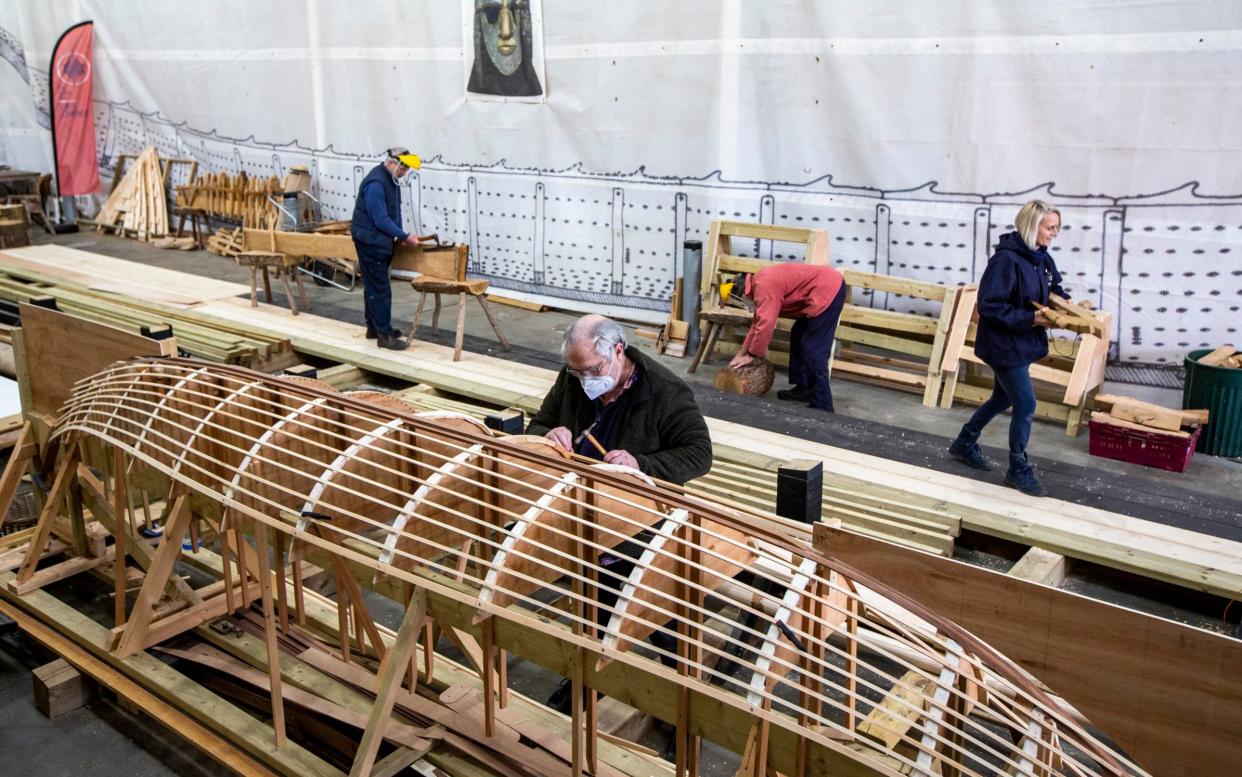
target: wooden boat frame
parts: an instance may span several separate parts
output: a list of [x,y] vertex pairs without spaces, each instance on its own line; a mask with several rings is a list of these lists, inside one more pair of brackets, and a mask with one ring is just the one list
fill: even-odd
[[[308,559],[337,573],[342,657],[363,651],[381,659],[377,697],[352,774],[369,774],[402,678],[417,675],[415,644],[423,639],[423,674],[431,675],[433,621],[467,650],[484,683],[485,735],[492,736],[496,706],[507,702],[506,650],[566,675],[573,685],[571,773],[596,772],[596,693],[605,692],[676,725],[676,774],[698,774],[701,736],[744,754],[751,773],[816,774],[1144,774],[1142,769],[1089,732],[1080,716],[989,645],[898,591],[789,536],[773,516],[721,506],[630,470],[557,455],[541,439],[496,436],[470,418],[408,412],[398,400],[343,394],[315,381],[277,378],[183,358],[121,362],[79,383],[63,409],[44,458],[54,477],[24,562],[10,588],[18,595],[91,566],[114,564],[118,592],[113,652],[125,657],[226,613],[261,603],[265,620],[276,744],[285,737],[276,638],[301,616],[301,564]],[[115,539],[106,553],[93,555],[82,541],[69,561],[36,570],[65,500],[76,490]],[[204,522],[220,539],[221,579],[196,591],[173,574],[187,531],[195,542]],[[133,510],[137,490],[166,494],[164,539],[153,553],[136,537]],[[396,641],[386,647],[361,596],[360,581],[406,604]],[[134,604],[128,610],[124,586],[129,556],[146,573]],[[676,652],[644,643],[656,630],[675,634]],[[632,571],[619,576],[607,560],[636,554]],[[726,605],[737,622],[722,631],[712,627]],[[76,538],[82,514],[70,500],[69,518]],[[619,592],[615,606],[600,602],[602,586]],[[548,613],[547,593],[561,595],[555,621]],[[731,661],[742,673],[724,672],[710,658]]]

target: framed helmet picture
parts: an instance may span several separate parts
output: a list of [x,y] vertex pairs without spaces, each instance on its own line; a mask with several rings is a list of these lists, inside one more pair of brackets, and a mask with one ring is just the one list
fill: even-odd
[[544,102],[546,98],[546,81],[544,68],[542,15],[541,0],[466,0],[463,4],[467,99],[527,102]]

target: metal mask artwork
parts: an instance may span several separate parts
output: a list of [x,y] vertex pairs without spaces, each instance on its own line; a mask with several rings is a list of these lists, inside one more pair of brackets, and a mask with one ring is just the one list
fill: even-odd
[[528,0],[476,0],[474,19],[475,59],[467,89],[472,92],[508,96],[530,96],[542,94],[542,89],[531,58],[533,47],[532,17]]

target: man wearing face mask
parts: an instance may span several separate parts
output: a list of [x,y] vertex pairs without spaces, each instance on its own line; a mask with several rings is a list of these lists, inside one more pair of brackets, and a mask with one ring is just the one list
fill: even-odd
[[[623,329],[615,322],[598,314],[585,315],[567,329],[561,348],[565,363],[539,411],[529,424],[526,433],[543,435],[568,450],[610,463],[636,468],[651,477],[681,485],[709,471],[713,457],[709,430],[686,383],[627,343]],[[643,532],[608,552],[599,553],[601,571],[597,617],[601,626],[606,623],[621,589],[653,533]],[[660,659],[672,667],[671,655],[678,651],[674,629],[667,627],[650,635],[649,641],[667,654]],[[572,685],[565,679],[546,703],[567,715],[572,704]],[[587,431],[606,452],[602,454],[582,432]]]
[[418,238],[402,229],[400,181],[410,170],[421,168],[421,160],[407,149],[395,146],[387,151],[385,161],[373,168],[360,184],[351,223],[351,232],[363,280],[366,339],[377,339],[379,348],[403,351],[408,345],[391,321],[391,289],[389,271],[396,245],[418,246]]
[[[626,343],[624,331],[615,321],[593,313],[581,318],[567,329],[561,349],[565,364],[535,417],[531,420],[526,433],[546,436],[568,450],[607,462],[635,468],[655,478],[680,485],[709,471],[712,459],[712,446],[707,426],[688,386],[679,378]],[[583,433],[585,429],[606,450],[603,455]]]

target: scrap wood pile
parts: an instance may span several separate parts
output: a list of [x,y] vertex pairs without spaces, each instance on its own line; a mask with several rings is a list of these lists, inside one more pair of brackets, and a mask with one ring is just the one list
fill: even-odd
[[1197,361],[1201,365],[1235,369],[1242,369],[1242,354],[1233,345],[1221,345]]
[[194,356],[216,362],[255,367],[278,365],[297,361],[288,339],[199,314],[191,310],[184,310],[131,298],[119,302],[113,294],[10,277],[0,277],[0,300],[26,302],[39,297],[54,296],[59,309],[79,317],[138,333],[145,328],[150,332],[157,332],[170,325],[180,348]]
[[132,232],[142,239],[168,235],[169,223],[164,173],[154,146],[145,149],[134,161],[108,197],[95,220],[101,229],[118,227],[124,232]]
[[1145,402],[1129,397],[1104,394],[1098,394],[1094,400],[1096,409],[1091,415],[1091,420],[1113,426],[1177,437],[1188,438],[1196,428],[1208,424],[1209,411],[1205,409],[1176,409]]

